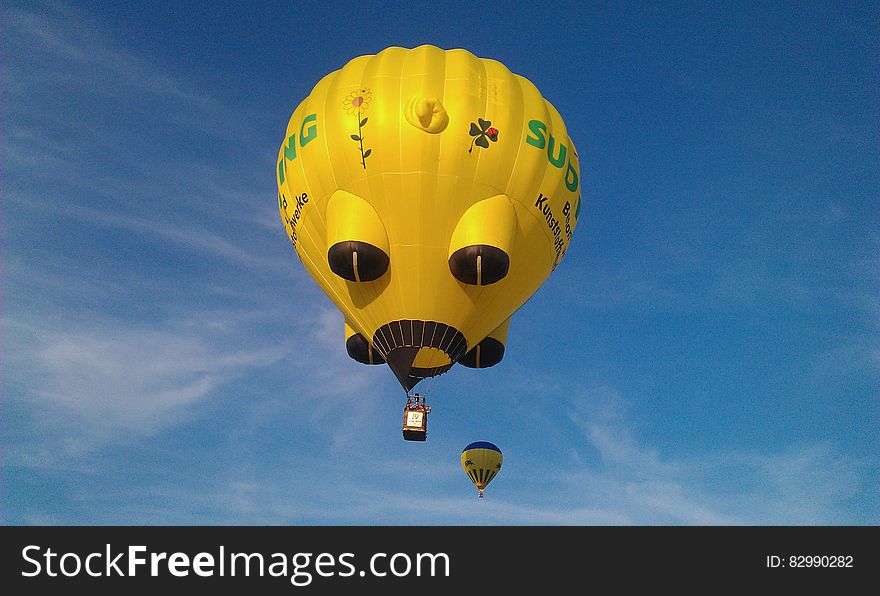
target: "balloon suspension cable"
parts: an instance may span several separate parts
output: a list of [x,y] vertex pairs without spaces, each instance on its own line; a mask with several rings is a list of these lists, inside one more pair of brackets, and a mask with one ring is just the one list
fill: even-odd
[[434,375],[422,379],[420,384],[423,390],[423,394],[431,393],[435,387],[441,375]]
[[427,405],[427,394],[425,393],[413,392],[415,393],[406,392],[406,409],[413,410],[419,410],[428,413],[431,411],[431,406]]

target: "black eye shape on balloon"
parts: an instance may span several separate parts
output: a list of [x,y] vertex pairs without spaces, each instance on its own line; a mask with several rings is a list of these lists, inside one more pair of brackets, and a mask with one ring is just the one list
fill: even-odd
[[501,249],[490,245],[481,244],[466,246],[455,251],[449,258],[449,265],[450,271],[455,278],[464,284],[481,286],[493,284],[504,278],[509,273],[510,259],[507,253]]
[[461,283],[474,286],[487,286],[498,282],[507,277],[511,266],[511,254],[516,236],[517,224],[516,212],[509,198],[502,193],[473,203],[459,219],[450,239],[448,258],[448,264],[451,274]]
[[382,221],[371,204],[359,196],[343,190],[337,190],[330,196],[325,210],[327,261],[330,270],[340,278],[357,283],[375,281],[384,275],[388,269],[390,261],[390,244]]
[[328,263],[331,271],[340,277],[353,282],[363,282],[374,281],[380,277],[387,271],[390,261],[389,255],[377,247],[362,241],[349,240],[334,244],[328,251]]

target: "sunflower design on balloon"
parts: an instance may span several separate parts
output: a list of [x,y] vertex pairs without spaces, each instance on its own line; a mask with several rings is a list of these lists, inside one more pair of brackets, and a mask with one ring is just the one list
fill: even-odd
[[474,145],[484,148],[489,148],[489,141],[497,142],[499,133],[498,129],[493,127],[491,121],[485,120],[478,118],[477,123],[471,122],[469,134],[473,138],[468,153],[472,153]]
[[366,169],[366,159],[371,155],[371,149],[364,149],[364,134],[363,129],[369,120],[364,115],[372,99],[372,95],[370,89],[362,88],[349,93],[343,101],[343,107],[348,114],[356,117],[358,124],[358,129],[357,134],[352,134],[351,139],[358,143],[358,147],[361,155],[361,163],[364,169]]

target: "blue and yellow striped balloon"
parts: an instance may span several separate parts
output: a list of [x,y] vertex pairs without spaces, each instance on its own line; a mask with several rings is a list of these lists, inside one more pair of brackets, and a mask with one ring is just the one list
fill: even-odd
[[461,455],[461,466],[479,491],[479,497],[483,498],[483,492],[485,488],[495,477],[501,469],[503,458],[501,451],[496,445],[485,441],[477,441],[466,446]]

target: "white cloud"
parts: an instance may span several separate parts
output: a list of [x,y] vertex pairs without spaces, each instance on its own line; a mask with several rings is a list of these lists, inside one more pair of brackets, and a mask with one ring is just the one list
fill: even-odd
[[258,378],[267,368],[281,365],[289,387],[283,400],[267,394],[261,402],[252,405],[264,419],[295,412],[300,424],[326,426],[334,449],[342,449],[358,440],[360,429],[374,423],[379,396],[374,388],[383,371],[352,362],[345,352],[341,314],[331,309],[308,306],[299,311],[294,324],[275,299],[267,300],[267,310],[190,311],[177,305],[175,318],[145,325],[81,312],[76,322],[50,315],[29,323],[6,319],[4,332],[15,339],[8,344],[10,370],[6,384],[17,389],[9,394],[31,421],[15,423],[19,437],[8,442],[10,460],[17,465],[77,469],[97,448],[135,442],[201,416],[206,400],[223,398],[228,393],[223,387],[234,380]]
[[[261,158],[227,163],[197,155],[186,163],[165,156],[164,137],[151,129],[163,125],[195,144],[207,138],[228,141],[232,156],[248,150],[249,120],[187,81],[130,52],[72,9],[52,5],[49,11],[6,10],[10,55],[5,156],[16,179],[6,195],[32,213],[44,213],[47,187],[67,190],[58,217],[138,234],[247,267],[253,272],[293,271],[293,281],[308,283],[281,297],[276,286],[251,285],[253,278],[191,279],[170,267],[158,284],[196,288],[190,296],[174,295],[148,323],[112,317],[113,308],[137,303],[138,291],[149,284],[134,270],[102,276],[103,262],[80,263],[74,252],[59,258],[50,244],[14,257],[14,282],[28,281],[31,292],[8,293],[30,323],[6,320],[5,396],[26,419],[6,420],[5,464],[98,476],[101,466],[126,465],[108,453],[116,446],[137,445],[196,417],[234,381],[258,379],[269,366],[280,365],[290,383],[283,397],[264,396],[249,405],[251,420],[237,420],[236,431],[251,439],[278,414],[290,415],[295,432],[322,434],[309,454],[280,453],[277,461],[228,463],[213,486],[191,479],[151,491],[157,500],[147,506],[141,495],[119,494],[107,499],[108,517],[125,524],[137,514],[160,521],[199,519],[194,503],[205,512],[201,519],[262,523],[358,523],[673,524],[832,523],[848,519],[844,506],[865,480],[865,463],[824,442],[741,451],[701,446],[687,457],[664,452],[639,425],[643,419],[612,384],[579,389],[567,380],[528,379],[510,391],[512,401],[533,401],[523,412],[524,424],[553,424],[563,446],[559,460],[538,466],[536,453],[514,453],[484,502],[478,499],[454,459],[427,464],[399,453],[379,457],[362,449],[366,431],[382,417],[380,388],[393,386],[388,369],[354,364],[345,354],[342,315],[328,305],[298,266],[275,213],[270,158],[267,187],[244,188],[240,179],[261,180],[265,146],[249,152]],[[788,251],[812,231],[837,227],[851,219],[845,208],[832,204],[814,220],[806,209],[789,222],[800,232],[778,241],[786,213],[771,214],[752,230],[741,220],[667,241],[668,266],[649,272],[636,261],[611,270],[570,269],[549,281],[582,310],[659,307],[691,311],[720,301],[722,308],[825,304],[876,315],[874,258],[864,258],[848,271],[850,281],[870,283],[824,285],[804,276],[780,276],[765,263],[766,250]],[[853,370],[877,369],[878,351],[860,340],[828,353],[816,363],[815,375],[833,378],[842,364]],[[550,414],[551,396],[570,395],[571,419]],[[239,310],[204,308],[207,296],[223,293]],[[113,107],[86,120],[73,117],[102,102]],[[149,103],[143,119],[105,119],[115,111],[130,115]],[[72,499],[98,500],[93,484]],[[70,226],[64,232],[88,234],[95,226]],[[411,484],[387,482],[388,476],[417,478]],[[279,252],[258,250],[262,242],[277,242]],[[680,281],[683,274],[698,281],[690,291]],[[66,519],[34,512],[28,520]],[[32,100],[51,96],[63,109]],[[343,460],[358,473],[345,480]],[[192,468],[176,466],[175,483]],[[34,264],[26,258],[39,253],[48,261]],[[834,266],[818,271],[837,280]],[[319,472],[309,459],[327,462]],[[154,471],[152,458],[140,470]],[[98,312],[77,308],[83,301]],[[122,491],[138,492],[136,482]]]
[[[193,82],[132,53],[103,29],[100,23],[73,8],[50,4],[39,10],[11,9],[6,12],[10,65],[4,104],[9,117],[2,154],[10,166],[6,195],[20,206],[47,218],[59,196],[63,196],[63,210],[54,213],[51,228],[57,230],[67,218],[138,234],[204,252],[264,272],[278,270],[283,259],[267,256],[269,246],[284,248],[286,239],[275,209],[272,164],[265,161],[265,146],[252,142],[252,117],[208,94]],[[211,158],[196,149],[182,157],[178,145],[205,145],[206,138],[211,140]],[[254,163],[266,168],[262,174]],[[252,155],[250,162],[240,156]]]
[[[67,208],[68,215],[93,223],[118,229],[138,232],[161,241],[166,241],[208,253],[251,268],[266,271],[275,271],[282,270],[291,263],[280,256],[274,257],[263,256],[251,248],[247,248],[220,235],[210,232],[194,221],[189,221],[182,225],[173,222],[145,219],[133,215],[115,214],[75,205]],[[285,248],[283,243],[280,225],[276,235],[281,248]]]
[[667,455],[638,436],[624,418],[614,421],[581,413],[572,416],[573,422],[583,430],[589,446],[598,450],[599,458],[595,464],[577,469],[567,485],[571,493],[600,494],[602,503],[612,503],[631,523],[710,524],[785,524],[835,523],[847,518],[840,507],[860,489],[867,463],[838,452],[827,442],[811,443],[774,450],[735,451],[721,447],[702,449],[685,458],[677,458]]
[[[211,126],[212,133],[223,132],[230,135],[236,121],[234,114],[221,103],[187,85],[148,62],[123,49],[103,31],[99,23],[72,8],[54,3],[33,11],[13,8],[5,12],[10,47],[16,50],[10,65],[11,92],[17,93],[32,86],[54,89],[60,79],[67,86],[80,86],[93,95],[110,96],[131,102],[133,88],[139,93],[174,101],[180,106],[189,106],[190,109],[224,116],[223,123],[230,126]],[[28,60],[39,58],[39,68],[31,69]],[[181,115],[170,112],[165,116],[174,118]]]
[[[380,455],[361,451],[356,444],[334,449],[345,464],[333,467],[332,490],[327,490],[328,470],[291,453],[255,473],[243,476],[239,469],[200,495],[199,507],[240,523],[357,524],[537,525],[793,525],[849,523],[846,501],[857,494],[865,480],[866,462],[837,452],[830,443],[813,443],[776,450],[735,451],[721,448],[698,451],[684,458],[666,455],[632,430],[632,421],[620,416],[616,405],[605,404],[580,410],[568,426],[559,421],[558,433],[580,432],[584,442],[571,441],[580,457],[543,458],[524,452],[507,457],[501,474],[487,491],[486,499],[478,499],[454,458],[413,460],[402,451]],[[613,396],[617,392],[606,386],[586,393]],[[329,454],[309,453],[310,460],[327,458]],[[598,452],[598,458],[589,456],[588,451]]]
[[152,329],[120,321],[95,318],[70,325],[37,327],[13,322],[6,328],[16,334],[15,353],[10,359],[13,366],[13,381],[20,390],[15,396],[34,417],[35,436],[19,445],[22,450],[41,445],[65,444],[65,453],[54,459],[69,460],[88,454],[95,447],[108,442],[126,441],[151,435],[194,415],[194,407],[206,399],[222,384],[255,368],[270,365],[282,358],[289,346],[265,348],[236,346],[225,342],[218,346],[218,336],[191,328]]
[[374,387],[382,371],[344,361],[342,316],[332,309],[318,309],[287,343],[260,348],[260,341],[226,342],[242,328],[231,318],[217,329],[206,328],[199,317],[154,330],[98,319],[84,326],[15,328],[17,336],[27,335],[31,353],[25,396],[36,419],[33,438],[8,445],[8,461],[19,466],[53,468],[93,476],[99,472],[86,464],[97,447],[135,442],[199,415],[200,405],[219,392],[226,381],[255,374],[262,367],[283,362],[293,389],[283,400],[254,403],[255,432],[275,416],[293,413],[309,428],[323,430],[324,439],[307,454],[288,451],[258,463],[243,453],[206,486],[203,480],[174,481],[174,486],[156,487],[138,512],[114,512],[112,502],[127,503],[125,494],[108,500],[107,518],[126,523],[142,519],[164,523],[226,520],[232,523],[376,524],[629,525],[660,524],[715,525],[846,523],[846,502],[860,491],[867,463],[837,452],[831,443],[817,442],[775,450],[700,449],[685,457],[663,453],[638,426],[630,403],[614,386],[573,387],[559,404],[571,417],[554,419],[555,431],[570,451],[548,461],[521,449],[505,462],[505,469],[481,502],[453,459],[413,461],[407,450],[379,455],[363,450],[364,429],[375,428],[382,413]]

